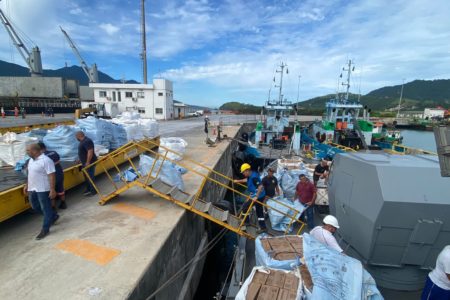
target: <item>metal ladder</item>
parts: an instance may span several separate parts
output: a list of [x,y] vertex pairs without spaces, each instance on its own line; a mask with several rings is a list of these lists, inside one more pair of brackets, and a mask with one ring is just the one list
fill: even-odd
[[[151,141],[145,144],[133,142],[127,147],[103,158],[88,166],[83,170],[100,197],[99,205],[103,205],[118,195],[133,187],[138,186],[161,198],[172,202],[177,205],[236,233],[247,238],[255,239],[257,235],[257,227],[246,224],[254,205],[258,203],[287,217],[290,222],[286,229],[285,234],[289,233],[296,223],[299,223],[298,235],[304,227],[304,223],[299,221],[295,217],[300,212],[282,203],[274,200],[280,205],[289,209],[286,213],[257,200],[252,199],[247,195],[227,185],[232,179],[221,173],[190,159],[184,158],[182,162],[175,161],[167,156],[171,153],[177,155],[182,155],[165,147],[157,145],[158,141]],[[251,202],[247,210],[235,215],[228,210],[224,210],[201,198],[202,192],[205,188],[210,188],[214,186],[230,190]],[[199,189],[194,193],[188,193],[161,180],[159,175],[165,162],[169,162],[184,168],[202,180]],[[141,153],[151,154],[154,159],[152,167],[146,175],[140,174],[133,160]],[[93,166],[103,169],[111,185],[98,185],[88,176],[87,169]],[[133,170],[137,176],[136,180],[128,182],[122,174],[127,168]],[[115,166],[110,170],[105,168],[105,164]],[[159,153],[156,147],[162,148],[164,153]],[[118,161],[126,161],[121,165],[117,164]],[[119,177],[119,181],[113,179]],[[159,161],[159,167],[156,166]]]

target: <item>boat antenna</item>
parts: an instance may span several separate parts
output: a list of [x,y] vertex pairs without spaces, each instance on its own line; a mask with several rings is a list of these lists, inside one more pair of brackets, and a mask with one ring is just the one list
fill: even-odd
[[143,82],[145,84],[147,84],[147,61],[146,40],[145,19],[145,6],[144,4],[145,0],[141,0],[141,39],[142,47],[141,58],[142,62]]
[[361,68],[361,72],[359,77],[359,81],[358,96],[358,103],[360,102],[361,94],[361,89],[362,73],[362,66]]
[[299,100],[299,93],[300,83],[301,75],[299,75],[298,78],[298,86],[297,95],[297,99],[296,101],[298,104]]
[[402,79],[402,84],[400,93],[399,106],[398,104],[397,118],[399,118],[399,114],[400,112],[402,99],[403,93],[403,91],[405,79]]

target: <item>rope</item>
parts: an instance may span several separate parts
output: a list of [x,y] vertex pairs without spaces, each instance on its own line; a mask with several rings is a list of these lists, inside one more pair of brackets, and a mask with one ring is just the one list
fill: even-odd
[[214,247],[220,240],[224,235],[227,230],[226,228],[223,228],[207,245],[203,251],[202,249],[202,251],[198,258],[195,256],[190,260],[177,272],[172,276],[162,285],[155,291],[149,296],[145,300],[150,300],[167,286],[171,284],[176,278],[184,273],[189,270],[188,267],[193,263],[198,261],[204,256],[211,250],[214,248]]
[[216,299],[220,299],[223,294],[223,292],[225,288],[226,284],[228,280],[229,275],[230,275],[233,268],[233,266],[234,266],[238,251],[236,251],[240,248],[236,247],[235,250],[233,257],[233,259],[231,263],[226,277],[222,288],[218,296],[220,296],[221,297]]

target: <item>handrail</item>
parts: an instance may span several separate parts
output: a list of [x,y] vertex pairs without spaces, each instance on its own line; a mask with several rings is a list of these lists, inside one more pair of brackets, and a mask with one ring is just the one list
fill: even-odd
[[[207,178],[207,180],[211,181],[225,188],[234,192],[235,193],[245,197],[246,198],[249,196],[224,184],[203,174],[192,168],[170,158],[166,156],[164,160],[167,160],[180,166],[202,177]],[[227,176],[208,167],[188,158],[183,158],[183,160],[188,161],[196,165],[206,169],[211,172],[222,177],[228,181],[232,181],[233,179]],[[135,144],[139,147],[145,148],[149,152],[153,153],[158,156],[162,156],[161,154],[151,149],[146,148],[139,144]],[[277,201],[273,199],[272,200],[281,205],[285,207],[294,210],[297,214],[299,211],[294,209],[287,205],[281,202]],[[163,146],[158,147],[170,152],[183,156],[179,153]],[[241,186],[246,188],[246,186],[240,183],[234,183]],[[278,212],[282,213],[279,210]],[[152,141],[149,142],[152,143]]]
[[352,148],[338,144],[331,142],[327,141],[326,144],[330,145],[336,148],[343,150],[347,152],[356,152],[356,150]]
[[[124,147],[117,151],[112,152],[107,159],[101,159],[85,167],[82,171],[87,175],[87,170],[94,165],[102,165],[104,163],[112,163],[119,175],[120,180],[126,184],[120,187],[114,183],[113,177],[106,171],[107,177],[112,183],[114,191],[104,196],[93,180],[88,175],[87,177],[98,193],[101,198],[99,204],[104,204],[115,196],[128,189],[133,186],[138,185],[149,190],[153,188],[146,186],[151,179],[156,179],[165,161],[168,161],[186,169],[195,174],[203,178],[202,182],[200,187],[194,196],[193,202],[188,205],[184,203],[177,203],[177,204],[236,232],[244,235],[242,229],[246,220],[249,216],[252,208],[255,204],[259,204],[280,214],[290,219],[289,225],[284,233],[288,233],[297,221],[301,224],[298,233],[304,228],[304,223],[294,218],[299,215],[300,211],[286,204],[275,199],[270,199],[282,207],[287,208],[287,212],[284,212],[263,202],[253,198],[220,181],[222,177],[228,184],[233,179],[200,163],[185,157],[183,163],[176,161],[168,156],[169,152],[180,156],[182,154],[160,145],[156,142],[149,140],[146,144],[141,143],[131,142]],[[237,217],[240,223],[238,228],[233,227],[217,220],[205,213],[197,210],[194,206],[205,187],[205,183],[208,181],[234,193],[241,196],[248,201],[252,201],[246,211],[242,211]],[[128,159],[130,165],[136,172],[137,177],[141,179],[145,177],[145,183],[137,180],[128,183],[121,175],[121,171],[114,161],[115,157],[125,154],[134,149],[139,149],[138,153],[150,153],[154,155],[154,162],[150,171],[145,175],[139,174],[131,159]],[[160,160],[160,165],[156,175],[153,175],[156,162]],[[172,199],[168,196],[157,193],[159,196],[172,201],[177,199]],[[158,150],[153,150],[159,146],[163,153],[158,152]],[[212,178],[211,174],[216,174],[217,178]],[[206,174],[200,170],[207,170]],[[245,185],[239,184],[239,186],[246,187]]]

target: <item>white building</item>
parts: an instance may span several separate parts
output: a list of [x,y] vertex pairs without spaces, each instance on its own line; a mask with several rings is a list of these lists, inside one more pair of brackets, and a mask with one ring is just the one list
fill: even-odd
[[153,84],[129,84],[115,83],[111,84],[107,83],[92,83],[88,85],[94,89],[94,101],[100,103],[117,103],[119,108],[119,112],[130,111],[134,111],[139,112],[142,118],[150,118],[162,120],[172,119],[174,117],[173,104],[173,86],[171,81],[164,79],[153,79]]
[[445,112],[445,110],[441,108],[425,108],[424,113],[423,115],[424,119],[440,118],[444,118]]

